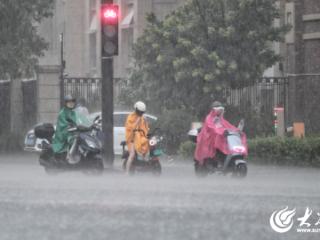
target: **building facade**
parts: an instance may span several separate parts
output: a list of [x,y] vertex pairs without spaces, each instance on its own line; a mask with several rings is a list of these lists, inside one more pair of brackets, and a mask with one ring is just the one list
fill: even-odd
[[[62,54],[65,63],[64,75],[70,77],[101,77],[101,48],[99,16],[101,0],[56,0],[53,12],[53,17],[45,20],[41,24],[38,28],[40,35],[44,37],[49,44],[48,49],[43,57],[39,58],[38,83],[38,121],[55,121],[55,119],[60,107],[60,82],[59,78]],[[121,13],[119,27],[119,56],[114,58],[114,76],[117,80],[126,78],[130,67],[133,44],[143,32],[146,25],[146,14],[153,12],[160,20],[181,4],[184,0],[114,0],[114,4],[119,4]],[[115,95],[117,95],[117,81],[115,87]],[[63,54],[60,53],[63,45]]]
[[289,32],[286,34],[285,41],[282,45],[281,49],[281,53],[284,59],[284,70],[286,74],[320,74],[320,1],[316,0],[281,0],[282,20],[285,24],[292,26]]
[[291,25],[290,31],[286,34],[285,41],[281,46],[281,54],[283,57],[283,63],[285,75],[289,77],[289,118],[294,122],[304,122],[306,126],[306,131],[310,133],[320,132],[320,128],[318,122],[320,109],[318,103],[320,100],[318,89],[320,88],[320,0],[281,0],[282,18],[283,23]]
[[[53,17],[45,20],[39,27],[39,33],[49,42],[49,48],[44,57],[40,58],[40,65],[60,65],[60,34],[62,33],[64,37],[63,43],[64,47],[63,57],[66,62],[65,74],[74,77],[85,77],[83,76],[97,77],[101,75],[100,62],[100,31],[99,18],[100,0],[56,0]],[[115,78],[125,78],[127,71],[130,64],[130,58],[133,44],[143,32],[146,25],[146,14],[152,12],[161,20],[184,0],[116,0],[113,2],[119,4],[120,8],[121,16],[119,27],[119,56],[115,58]]]

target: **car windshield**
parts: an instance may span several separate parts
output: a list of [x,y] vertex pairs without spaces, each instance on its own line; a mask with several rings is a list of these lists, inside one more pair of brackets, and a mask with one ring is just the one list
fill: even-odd
[[[123,113],[119,114],[114,114],[114,127],[124,127],[125,125],[126,120],[128,115],[127,113]],[[155,124],[156,120],[148,116],[144,116],[149,125]]]
[[[119,113],[115,112],[114,115],[114,127],[124,127],[125,125],[126,120],[129,113]],[[147,115],[144,116],[149,125],[152,126],[156,121],[157,120]],[[91,113],[89,117],[93,122],[93,118],[94,120],[96,116],[101,115],[101,113]]]
[[125,125],[125,124],[128,114],[114,114],[114,127],[124,127]]

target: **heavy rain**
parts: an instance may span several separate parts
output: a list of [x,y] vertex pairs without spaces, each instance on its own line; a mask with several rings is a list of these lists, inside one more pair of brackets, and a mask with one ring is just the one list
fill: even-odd
[[316,0],[32,0],[0,0],[0,240],[54,240],[107,239],[124,240],[281,239],[320,239],[320,129],[319,125],[320,75],[320,2]]

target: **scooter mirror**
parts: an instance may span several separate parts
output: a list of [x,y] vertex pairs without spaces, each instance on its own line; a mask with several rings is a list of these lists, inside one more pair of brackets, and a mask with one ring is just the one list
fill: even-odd
[[188,134],[190,140],[195,143],[197,142],[198,130],[197,129],[193,129],[189,131]]
[[100,119],[100,115],[98,115],[94,118],[94,122]]
[[238,129],[242,132],[244,128],[245,123],[244,119],[241,119],[238,125]]

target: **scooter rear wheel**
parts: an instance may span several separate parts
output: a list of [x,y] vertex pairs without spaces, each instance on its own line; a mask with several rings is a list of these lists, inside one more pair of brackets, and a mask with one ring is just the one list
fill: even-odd
[[194,160],[195,174],[197,177],[202,178],[206,177],[208,174],[209,173],[207,168],[206,168],[205,164],[201,165],[197,160]]
[[89,175],[93,175],[98,176],[103,174],[104,168],[103,161],[101,156],[95,156],[93,160],[92,158],[92,164],[89,165],[87,169],[86,168],[83,172]]

